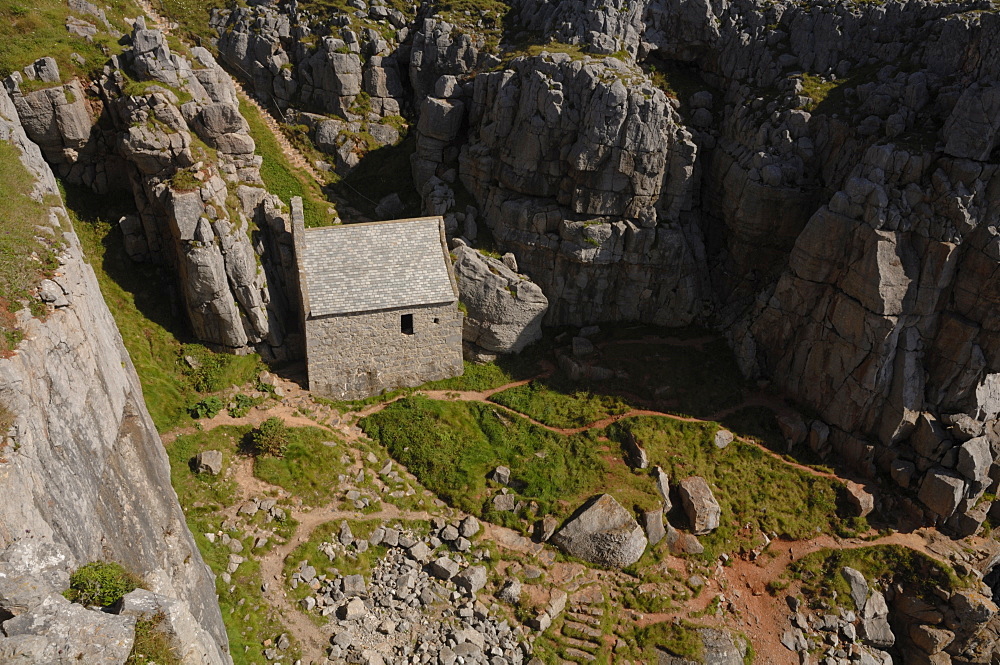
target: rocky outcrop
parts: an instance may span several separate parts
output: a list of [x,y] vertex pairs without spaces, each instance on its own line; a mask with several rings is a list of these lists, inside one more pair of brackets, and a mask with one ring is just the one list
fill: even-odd
[[551,542],[569,554],[596,564],[613,568],[624,568],[636,562],[644,553],[647,541],[642,529],[631,514],[622,507],[611,495],[603,494],[585,504],[551,537]]
[[[295,322],[288,305],[298,301],[285,291],[293,287],[290,235],[280,201],[261,189],[260,164],[247,123],[240,114],[235,86],[206,49],[193,48],[191,61],[172,52],[160,30],[148,30],[139,18],[131,35],[132,49],[116,57],[95,89],[100,95],[87,97],[78,82],[21,95],[15,76],[5,81],[29,136],[44,147],[45,156],[69,179],[103,193],[116,186],[130,189],[139,213],[121,220],[127,250],[134,260],[167,264],[175,270],[189,323],[196,338],[214,347],[239,352],[254,348],[267,357],[285,357],[289,351],[285,343],[286,322]],[[122,71],[145,82],[139,94]],[[114,179],[104,176],[106,168],[115,168]],[[92,127],[91,110],[100,118]],[[257,232],[251,242],[251,224]]]
[[[2,564],[6,573],[22,575],[30,569],[33,581],[47,587],[22,602],[19,616],[5,623],[3,630],[10,638],[0,650],[13,646],[33,658],[67,635],[77,635],[92,617],[50,591],[63,591],[67,568],[95,560],[115,560],[141,577],[151,590],[184,605],[199,626],[202,663],[229,663],[227,639],[216,598],[214,580],[197,549],[171,487],[168,459],[145,406],[139,382],[89,263],[85,261],[64,207],[52,207],[48,230],[63,243],[54,281],[63,296],[50,304],[44,321],[30,316],[26,307],[19,322],[26,335],[15,354],[0,361],[0,400],[13,416],[12,428],[6,434],[0,475],[7,500],[0,504],[0,546],[14,545],[28,554]],[[38,147],[29,141],[17,120],[17,110],[6,93],[0,90],[0,136],[20,149],[23,163],[36,178],[36,196],[59,199],[58,189]],[[40,543],[51,542],[59,556],[52,556]]]
[[517,353],[542,337],[541,324],[548,302],[541,289],[500,260],[486,256],[468,246],[460,245],[453,250],[455,274],[460,294],[460,301],[467,307],[463,324],[463,341],[476,346],[490,353]]

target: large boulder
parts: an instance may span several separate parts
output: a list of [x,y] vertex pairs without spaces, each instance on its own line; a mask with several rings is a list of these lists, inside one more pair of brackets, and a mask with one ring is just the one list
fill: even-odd
[[68,663],[75,662],[101,664],[124,663],[133,646],[135,618],[130,616],[121,616],[87,609],[81,605],[70,602],[57,593],[53,593],[31,610],[3,622],[3,632],[16,643],[16,648],[10,648],[9,640],[0,640],[0,654],[8,651],[12,654],[27,652],[36,658],[35,663]]
[[705,479],[698,476],[693,476],[682,480],[679,484],[679,493],[686,513],[691,523],[692,532],[696,535],[708,534],[719,526],[721,514],[721,509]]
[[954,513],[965,494],[965,481],[958,475],[946,469],[940,468],[935,468],[928,471],[918,493],[918,498],[932,511],[943,518],[948,518]]
[[567,553],[592,563],[613,568],[623,568],[636,562],[644,552],[647,542],[643,530],[630,513],[626,510],[610,495],[603,494],[583,505],[563,527],[553,535],[551,541]]
[[548,301],[538,286],[512,270],[502,261],[485,256],[476,250],[466,246],[460,246],[455,249],[455,272],[462,302],[467,310],[463,328],[463,339],[493,353],[518,353],[526,346],[540,339],[542,319],[548,307]]

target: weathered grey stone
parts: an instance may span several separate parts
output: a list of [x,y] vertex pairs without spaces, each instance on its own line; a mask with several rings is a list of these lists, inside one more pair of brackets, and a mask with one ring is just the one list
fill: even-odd
[[942,518],[948,518],[953,514],[964,496],[965,490],[965,483],[961,477],[949,470],[938,467],[927,471],[917,496],[929,509]]
[[220,475],[223,465],[223,455],[221,451],[215,450],[199,452],[195,458],[195,468],[198,473],[207,473],[211,475]]
[[448,580],[455,576],[459,570],[459,566],[456,562],[445,556],[443,556],[431,562],[428,566],[428,571],[437,578],[443,580]]
[[58,594],[50,594],[47,598],[30,610],[4,622],[3,631],[8,637],[27,636],[44,637],[56,649],[46,648],[46,654],[54,652],[58,659],[51,662],[124,663],[133,646],[135,621],[134,617],[113,615],[94,610],[89,610],[80,605],[71,603]]
[[864,575],[855,569],[846,566],[842,568],[841,573],[849,585],[851,598],[857,611],[862,611],[865,606],[868,594],[868,585]]
[[680,481],[678,488],[683,506],[690,521],[693,535],[703,535],[709,533],[718,527],[721,514],[721,509],[705,479],[697,476],[693,476]]
[[665,536],[664,519],[664,511],[661,507],[654,510],[643,512],[642,516],[643,520],[643,526],[649,545],[655,545]]
[[633,517],[610,495],[604,494],[586,503],[552,536],[551,541],[567,553],[596,564],[615,568],[623,568],[637,561],[645,550],[647,539]]
[[660,466],[654,466],[651,472],[657,491],[664,505],[663,510],[664,514],[669,513],[672,508],[672,502],[670,498],[669,482],[669,478]]
[[469,247],[461,246],[455,249],[455,272],[462,301],[467,310],[463,325],[463,339],[491,352],[502,353],[518,353],[532,343],[542,338],[541,323],[549,303],[540,288],[523,276],[517,274],[500,261],[483,255]]
[[358,598],[353,598],[338,609],[338,615],[342,620],[349,621],[360,619],[367,614],[367,609],[363,601]]
[[[227,636],[215,596],[215,585],[188,529],[170,482],[170,467],[165,451],[145,406],[141,386],[91,268],[74,234],[66,234],[68,216],[58,202],[48,222],[62,242],[57,280],[70,303],[45,320],[31,319],[16,355],[0,360],[0,392],[14,417],[18,445],[27,453],[15,457],[17,472],[4,479],[4,493],[19,500],[0,502],[0,532],[18,535],[26,543],[45,535],[72,555],[71,566],[99,559],[122,561],[137,575],[156,582],[158,591],[182,602],[211,637],[211,651],[202,662],[217,665],[227,662]],[[19,114],[5,88],[0,87],[0,135],[17,149],[36,182],[37,193],[59,202],[59,191],[51,170],[15,119]],[[31,566],[44,571],[52,559],[47,553]],[[142,506],[140,511],[121,511],[121,505]],[[86,104],[82,88],[74,103]],[[56,622],[69,615],[57,608]],[[44,391],[23,387],[45,385]],[[58,92],[65,101],[64,86]]]
[[720,428],[716,433],[714,439],[714,444],[717,448],[724,449],[734,441],[734,437],[733,433],[726,429]]
[[487,572],[485,567],[481,566],[469,566],[464,570],[453,578],[456,585],[473,595],[477,593],[486,585],[487,579]]

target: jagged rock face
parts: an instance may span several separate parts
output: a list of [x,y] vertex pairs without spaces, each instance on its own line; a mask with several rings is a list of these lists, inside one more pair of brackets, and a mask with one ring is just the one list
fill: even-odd
[[[459,159],[461,180],[483,203],[485,221],[503,247],[513,250],[521,267],[542,287],[550,301],[549,323],[580,323],[607,320],[691,321],[705,308],[706,283],[699,259],[702,250],[699,236],[688,233],[679,218],[691,202],[690,160],[697,150],[662,92],[648,85],[638,73],[615,60],[593,62],[573,61],[568,55],[517,59],[510,70],[478,76],[469,108],[470,134]],[[416,159],[432,162],[436,156],[421,124]]]
[[[65,547],[79,565],[94,560],[115,560],[143,577],[155,592],[178,600],[188,608],[206,634],[210,652],[205,662],[229,663],[227,639],[215,595],[215,584],[193,541],[171,485],[168,460],[144,403],[140,384],[90,266],[85,261],[64,208],[52,208],[51,225],[65,243],[55,281],[63,296],[44,322],[26,316],[22,326],[27,335],[14,356],[0,361],[0,398],[15,416],[2,470],[4,492],[11,499],[0,503],[0,545],[31,538],[49,539]],[[17,111],[6,93],[0,90],[0,134],[22,150],[22,161],[36,177],[38,194],[59,196],[54,178],[37,147],[28,140],[17,121]],[[52,556],[39,555],[37,565],[40,570],[51,564]],[[53,581],[46,572],[37,578],[48,583]]]

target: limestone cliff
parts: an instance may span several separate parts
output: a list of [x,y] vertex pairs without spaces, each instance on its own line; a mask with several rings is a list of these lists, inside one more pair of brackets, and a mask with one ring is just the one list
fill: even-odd
[[[997,170],[1000,52],[1000,18],[987,2],[798,3],[655,0],[514,0],[504,23],[488,11],[456,16],[445,4],[427,3],[387,38],[367,29],[384,7],[320,18],[284,5],[217,13],[220,49],[250,71],[259,91],[295,106],[308,86],[344,107],[361,90],[419,115],[412,174],[427,211],[444,215],[451,233],[473,239],[479,222],[546,293],[550,325],[635,320],[666,325],[709,324],[726,331],[745,371],[819,413],[807,441],[821,454],[832,452],[867,476],[882,475],[904,490],[898,507],[917,519],[945,524],[957,534],[981,525],[1000,474],[996,426],[1000,347],[995,319]],[[308,69],[324,49],[378,56],[362,68],[326,58],[331,70],[321,82]],[[364,68],[392,65],[393,86],[367,86],[382,78]]]
[[[51,234],[62,241],[58,272],[42,295],[50,310],[43,320],[20,312],[26,337],[12,357],[0,360],[0,400],[15,417],[7,435],[0,470],[0,483],[5,499],[0,504],[0,548],[19,541],[51,541],[67,550],[76,566],[95,560],[116,560],[142,577],[153,592],[179,600],[196,620],[187,663],[230,663],[227,638],[216,599],[213,576],[199,554],[170,483],[170,471],[166,455],[148,413],[136,373],[102,295],[92,268],[86,263],[64,207],[51,207],[49,227],[38,231]],[[38,147],[26,137],[10,97],[0,89],[0,138],[18,147],[22,161],[36,178],[35,195],[59,196],[55,180]],[[39,571],[53,562],[33,561]]]

